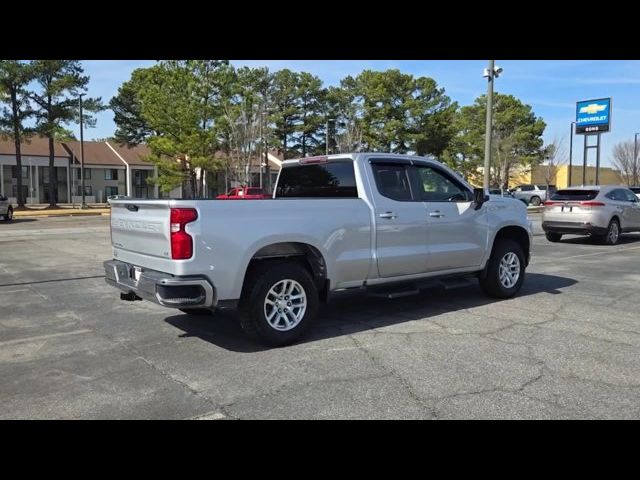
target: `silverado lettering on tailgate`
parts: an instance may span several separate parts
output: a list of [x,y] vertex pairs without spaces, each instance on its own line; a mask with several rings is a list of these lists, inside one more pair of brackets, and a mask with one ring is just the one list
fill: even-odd
[[155,233],[156,232],[160,232],[162,224],[160,223],[155,223],[139,221],[125,220],[114,218],[111,223],[112,228],[124,230],[137,231],[143,231]]

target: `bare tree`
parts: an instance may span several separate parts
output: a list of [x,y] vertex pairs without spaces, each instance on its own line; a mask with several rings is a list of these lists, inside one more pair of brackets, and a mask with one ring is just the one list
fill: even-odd
[[619,170],[625,182],[630,186],[637,186],[640,182],[640,157],[634,157],[634,141],[624,141],[616,144],[613,151],[613,164],[616,169]]
[[544,147],[544,160],[542,164],[542,168],[545,184],[548,185],[556,183],[556,178],[558,167],[568,162],[568,155],[564,143],[564,138],[554,137],[553,141]]

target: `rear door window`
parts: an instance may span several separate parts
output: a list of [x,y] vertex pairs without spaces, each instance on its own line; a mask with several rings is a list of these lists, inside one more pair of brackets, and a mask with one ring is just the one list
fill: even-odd
[[374,163],[372,168],[378,191],[382,195],[393,200],[400,201],[411,201],[412,197],[409,178],[407,169],[407,165],[399,164],[392,164]]
[[562,201],[585,201],[592,200],[598,196],[599,190],[566,189],[562,189],[564,190],[559,190],[552,195],[551,200]]

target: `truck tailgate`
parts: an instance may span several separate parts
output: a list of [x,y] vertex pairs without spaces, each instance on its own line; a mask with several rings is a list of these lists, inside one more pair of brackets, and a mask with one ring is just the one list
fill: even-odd
[[133,200],[120,200],[111,202],[111,240],[114,247],[124,251],[143,254],[147,256],[163,258],[171,258],[170,227],[170,211],[169,200]]

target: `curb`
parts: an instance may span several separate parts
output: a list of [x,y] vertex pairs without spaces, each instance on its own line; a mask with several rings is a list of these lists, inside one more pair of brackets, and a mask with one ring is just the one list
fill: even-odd
[[25,215],[23,212],[14,212],[14,218],[37,218],[60,217],[64,217],[87,216],[110,216],[110,213],[102,212],[93,212],[71,213],[63,213],[41,214],[33,214],[27,211]]

